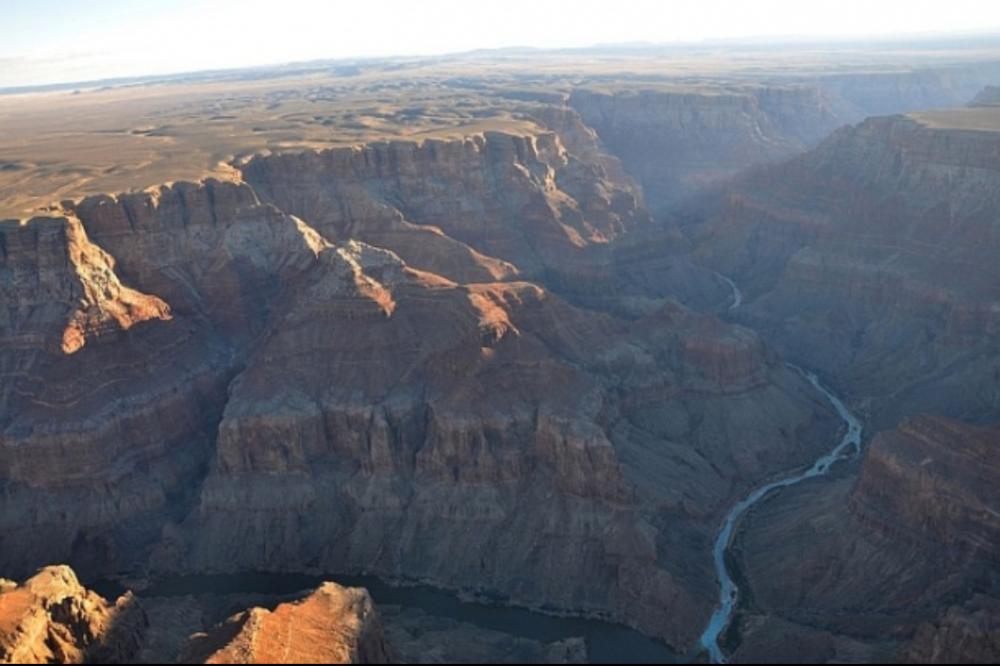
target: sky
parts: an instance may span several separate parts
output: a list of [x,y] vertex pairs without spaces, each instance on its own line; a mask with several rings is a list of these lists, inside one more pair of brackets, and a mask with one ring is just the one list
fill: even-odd
[[403,55],[424,55],[509,46],[577,47],[603,43],[645,42],[664,43],[743,38],[877,36],[1000,29],[1000,2],[994,0],[349,0],[47,0],[0,0],[0,87],[29,85],[271,64],[315,59]]

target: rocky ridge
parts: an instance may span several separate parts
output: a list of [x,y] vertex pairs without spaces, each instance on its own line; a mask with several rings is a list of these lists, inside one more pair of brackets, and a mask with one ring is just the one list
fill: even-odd
[[236,615],[209,632],[192,636],[179,659],[182,663],[237,664],[258,664],[347,663],[376,664],[392,662],[392,653],[385,639],[379,615],[367,591],[362,588],[345,588],[333,583],[326,583],[301,600],[278,605],[273,611],[262,608],[253,608]]
[[0,663],[129,663],[138,651],[147,623],[143,610],[131,594],[126,594],[113,603],[82,587],[71,569],[64,566],[51,566],[43,569],[20,585],[11,581],[0,581]]
[[992,212],[998,204],[1000,133],[935,127],[904,116],[874,118],[835,133],[818,148],[783,165],[760,170],[734,186],[723,209],[697,231],[699,252],[713,265],[739,282],[749,297],[741,316],[796,361],[811,363],[859,396],[875,400],[876,426],[892,426],[902,415],[931,410],[966,419],[983,418],[997,408],[997,370],[993,361],[1000,300],[992,258],[1000,242]]

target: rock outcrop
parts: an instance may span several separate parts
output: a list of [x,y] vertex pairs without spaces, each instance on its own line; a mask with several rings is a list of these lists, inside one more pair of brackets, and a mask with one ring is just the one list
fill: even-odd
[[966,419],[985,419],[1000,406],[996,344],[1000,315],[1000,275],[992,258],[1000,248],[1000,231],[994,214],[1000,204],[1000,132],[962,129],[964,115],[979,110],[960,110],[934,115],[874,118],[836,133],[815,150],[783,165],[762,169],[734,186],[725,207],[700,230],[700,252],[715,267],[734,278],[748,296],[743,319],[776,343],[794,360],[813,364],[860,397],[875,399],[876,426],[892,426],[902,415],[931,410]]
[[462,282],[481,282],[523,276],[542,277],[547,270],[564,276],[564,280],[585,279],[602,269],[600,258],[592,256],[591,246],[602,246],[650,219],[635,189],[626,181],[619,184],[608,178],[602,162],[585,161],[568,151],[554,131],[523,136],[494,132],[458,140],[401,141],[370,144],[355,148],[254,158],[243,169],[245,177],[264,200],[306,221],[331,242],[352,238],[392,250],[411,266]]
[[115,272],[114,259],[90,241],[79,220],[73,217],[36,218],[24,223],[10,221],[0,224],[0,240],[5,278],[0,285],[0,297],[5,305],[0,324],[4,349],[60,351],[68,355],[77,352],[90,340],[111,335],[150,320],[166,320],[170,318],[169,307],[159,298],[138,292],[123,285]]
[[900,663],[935,663],[992,664],[1000,660],[1000,600],[979,596],[973,598],[966,608],[958,607],[949,608],[940,618],[920,626],[914,638],[905,645],[899,656]]
[[349,663],[372,664],[390,663],[392,652],[386,642],[379,615],[367,591],[361,588],[346,588],[333,583],[325,583],[302,600],[280,604],[273,610],[253,608],[238,614],[207,633],[193,636],[180,657],[181,663],[236,664],[260,664]]
[[996,647],[989,628],[995,625],[995,596],[1000,584],[996,574],[997,519],[1000,513],[995,452],[1000,439],[996,428],[983,428],[927,415],[906,420],[899,428],[877,434],[864,458],[857,482],[846,477],[777,495],[748,517],[738,546],[747,587],[744,612],[739,623],[740,646],[736,658],[750,660],[764,656],[813,661],[861,659],[867,661],[891,659],[897,651],[907,660],[923,661],[982,660]]
[[158,539],[158,527],[150,515],[166,510],[209,455],[204,441],[225,382],[225,363],[213,342],[200,334],[196,323],[174,315],[165,300],[123,282],[114,258],[93,242],[77,217],[69,216],[0,224],[0,290],[4,303],[0,320],[0,498],[0,549],[5,573],[22,578],[50,559],[73,561],[86,572],[91,562],[112,567],[122,563],[123,545]]
[[111,603],[81,586],[72,570],[64,566],[52,566],[41,570],[22,584],[8,583],[0,586],[0,663],[129,663],[139,649],[146,624],[145,614],[134,598],[128,594]]

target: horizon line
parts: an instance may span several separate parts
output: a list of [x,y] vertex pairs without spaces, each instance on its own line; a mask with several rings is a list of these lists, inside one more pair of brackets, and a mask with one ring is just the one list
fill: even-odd
[[924,31],[871,34],[818,35],[798,34],[765,34],[656,42],[640,40],[620,42],[601,42],[580,46],[536,46],[515,44],[506,46],[445,52],[328,57],[302,60],[277,61],[228,67],[178,70],[174,72],[154,74],[142,74],[59,81],[47,83],[0,86],[0,96],[50,92],[149,83],[168,83],[174,79],[193,77],[205,77],[261,70],[315,66],[330,64],[370,63],[382,61],[415,61],[457,58],[469,56],[511,53],[560,54],[608,49],[623,50],[651,50],[659,48],[677,49],[718,46],[726,47],[807,46],[892,45],[951,39],[996,39],[1000,49],[1000,26],[993,27],[943,31]]

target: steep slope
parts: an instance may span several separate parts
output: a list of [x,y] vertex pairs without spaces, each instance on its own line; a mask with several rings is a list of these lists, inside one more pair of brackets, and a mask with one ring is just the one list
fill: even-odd
[[641,183],[651,212],[660,216],[692,198],[718,187],[742,169],[794,155],[820,139],[842,122],[835,103],[815,87],[779,85],[707,85],[615,90],[579,88],[573,91],[568,103],[579,113],[586,124],[595,129],[603,143]]
[[[0,490],[6,510],[0,516],[0,559],[7,575],[24,575],[50,560],[70,561],[84,575],[137,566],[167,523],[182,518],[211,458],[228,385],[242,361],[240,356],[262,329],[275,298],[315,262],[322,239],[298,221],[256,201],[248,187],[210,181],[199,185],[182,184],[141,194],[87,199],[73,206],[80,217],[4,224],[4,289],[12,296],[1,336],[11,342],[0,348],[3,410],[0,414]],[[63,349],[67,330],[84,332],[72,340],[95,340],[71,353]],[[125,284],[141,284],[143,294],[122,286],[117,275],[127,276]],[[117,262],[96,244],[118,253]]]
[[[781,466],[810,455],[809,433],[822,426],[815,402],[792,397],[802,386],[767,354],[753,336],[676,309],[641,323],[632,334],[624,322],[579,310],[532,284],[458,285],[408,268],[392,255],[359,245],[329,252],[331,264],[301,293],[234,383],[219,434],[218,453],[189,532],[192,556],[181,556],[183,543],[167,543],[158,563],[212,571],[318,569],[423,580],[447,587],[472,590],[524,604],[611,616],[681,644],[692,638],[712,585],[710,568],[660,529],[684,531],[707,548],[711,526],[702,522],[732,493]],[[357,265],[377,284],[369,293],[351,286],[356,272]],[[663,612],[670,607],[692,609],[690,613]]]
[[82,587],[71,569],[64,566],[53,566],[41,570],[20,585],[9,581],[0,581],[0,663],[129,663],[137,652],[141,643],[146,624],[145,614],[131,595],[125,595],[112,604],[93,592]]
[[169,307],[158,298],[137,292],[123,285],[115,274],[113,258],[90,242],[79,220],[72,217],[32,219],[23,224],[15,220],[0,223],[0,246],[3,250],[3,270],[6,278],[0,284],[0,297],[6,305],[0,323],[5,348],[60,350],[67,354],[76,353],[90,340],[127,330],[144,321],[170,319]]
[[986,419],[1000,407],[1000,369],[995,365],[997,330],[1000,320],[1000,279],[994,259],[1000,246],[1000,233],[995,214],[1000,201],[1000,132],[962,127],[980,108],[942,113],[876,118],[838,132],[815,150],[784,165],[760,170],[735,185],[723,210],[700,229],[699,250],[711,265],[734,278],[748,296],[746,320],[785,350],[792,359],[817,367],[859,396],[875,400],[877,424],[891,425],[905,414],[927,409],[969,419]]
[[809,661],[857,658],[869,661],[890,658],[898,651],[905,659],[949,661],[953,658],[988,661],[992,650],[988,630],[1000,588],[997,572],[997,517],[1000,512],[1000,495],[997,491],[996,449],[1000,442],[998,428],[978,428],[941,417],[920,416],[874,438],[856,483],[846,478],[803,491],[776,497],[748,520],[740,545],[751,598],[741,625],[741,659],[751,660],[765,654]]
[[839,101],[847,121],[856,122],[870,116],[897,114],[908,112],[962,107],[985,86],[1000,80],[1000,63],[994,60],[982,60],[944,66],[921,66],[900,70],[889,66],[883,71],[842,72],[802,78],[801,83],[819,88]]
[[91,242],[77,218],[65,217],[0,224],[2,313],[0,319],[0,441],[0,555],[6,575],[23,576],[51,560],[73,557],[86,571],[92,562],[115,567],[121,554],[115,544],[155,539],[158,531],[150,515],[165,510],[169,495],[178,492],[206,457],[198,451],[203,428],[220,402],[210,394],[219,390],[224,373],[218,350],[188,321],[172,315],[169,306],[159,298],[121,284],[112,257]]
[[557,134],[544,132],[526,136],[488,132],[461,140],[376,143],[356,148],[254,158],[242,169],[247,180],[265,200],[305,220],[331,241],[352,238],[391,249],[409,264],[462,282],[502,280],[520,274],[541,277],[546,270],[583,280],[601,269],[600,260],[587,251],[592,245],[604,245],[634,227],[649,222],[634,189],[609,181],[600,163],[586,163],[566,151]]
[[995,663],[1000,657],[1000,601],[983,597],[976,597],[968,604],[968,608],[951,607],[938,619],[921,625],[915,636],[900,653],[900,662],[905,663]]
[[193,636],[180,659],[183,663],[236,664],[370,663],[379,664],[390,663],[391,651],[385,640],[379,615],[367,591],[362,588],[345,588],[333,583],[326,583],[297,602],[280,604],[272,611],[261,608],[253,608],[236,615],[206,634]]
[[[359,148],[256,158],[244,167],[250,184],[209,180],[63,203],[124,285],[96,302],[108,312],[140,311],[106,303],[137,302],[141,293],[158,305],[149,321],[92,335],[73,355],[57,350],[7,356],[3,387],[6,404],[0,477],[5,509],[0,554],[3,571],[22,571],[54,558],[69,561],[89,575],[138,571],[327,571],[423,580],[520,604],[617,620],[683,647],[693,641],[712,604],[715,582],[708,555],[718,515],[733,498],[776,471],[811,460],[835,434],[829,409],[750,332],[659,298],[627,319],[572,304],[524,275],[558,283],[588,278],[613,299],[615,242],[649,221],[636,189],[571,115],[551,114],[569,142],[549,130],[526,136],[491,133],[458,141],[379,144]],[[19,244],[4,243],[10,265],[39,263]],[[381,242],[415,258],[412,267],[394,251],[359,242],[354,237]],[[440,243],[421,255],[423,234],[431,227]],[[69,303],[54,320],[59,341]]]

